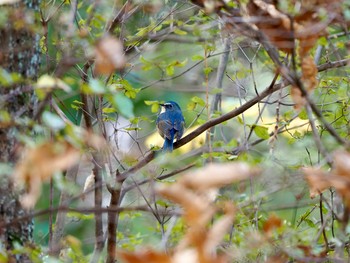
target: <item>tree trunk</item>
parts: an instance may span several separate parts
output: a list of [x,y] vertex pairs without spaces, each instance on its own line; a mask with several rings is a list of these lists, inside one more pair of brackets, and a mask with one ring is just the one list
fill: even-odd
[[[20,133],[25,133],[30,134],[30,128],[17,120],[24,120],[26,117],[31,118],[36,105],[36,101],[31,83],[37,77],[40,58],[39,42],[40,38],[35,24],[39,15],[39,0],[27,0],[11,5],[1,5],[1,14],[5,19],[0,19],[0,135],[0,163],[8,167],[13,167],[16,161],[19,151],[19,145],[18,138]],[[23,245],[30,243],[32,238],[33,226],[32,220],[24,216],[28,214],[21,206],[13,187],[9,176],[12,172],[0,171],[0,223],[3,227],[0,230],[0,240],[9,252],[13,248],[15,243]],[[14,260],[25,262],[25,256],[17,257],[10,260]],[[14,76],[15,72],[21,76],[20,80]]]

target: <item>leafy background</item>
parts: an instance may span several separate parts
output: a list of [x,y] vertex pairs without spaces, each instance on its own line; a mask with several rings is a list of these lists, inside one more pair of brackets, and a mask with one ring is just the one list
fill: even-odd
[[[1,164],[13,174],[14,181],[28,187],[21,204],[32,209],[35,223],[34,245],[17,249],[28,252],[33,261],[114,262],[116,257],[127,262],[198,262],[285,262],[289,260],[304,262],[323,262],[348,259],[349,144],[348,13],[349,1],[227,1],[42,1],[38,12],[24,8],[23,18],[14,20],[11,8],[0,9],[1,27],[6,28],[7,23],[17,23],[19,28],[29,28],[40,36],[41,66],[36,80],[24,79],[14,72],[1,68],[0,79],[2,89],[23,82],[35,90],[40,110],[36,118],[20,117],[14,123],[28,128],[16,131],[23,153],[13,168],[10,164]],[[163,141],[156,131],[155,122],[162,101],[173,100],[179,103],[185,116],[187,132],[173,153],[167,155],[161,151]],[[1,114],[1,123],[12,119],[4,109]],[[7,253],[1,249],[1,255],[6,263]],[[197,197],[204,208],[194,205]],[[207,255],[203,247],[216,253]],[[215,170],[207,167],[212,163],[216,163]],[[63,222],[63,230],[55,226]],[[310,199],[309,189],[316,198]],[[222,229],[214,232],[221,223]],[[222,170],[225,165],[234,165]]]

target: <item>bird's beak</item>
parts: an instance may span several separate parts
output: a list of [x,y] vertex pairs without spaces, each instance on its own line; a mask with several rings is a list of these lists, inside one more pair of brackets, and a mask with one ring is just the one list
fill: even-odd
[[161,109],[160,113],[162,113],[166,111],[165,106],[164,104],[158,104],[161,105]]

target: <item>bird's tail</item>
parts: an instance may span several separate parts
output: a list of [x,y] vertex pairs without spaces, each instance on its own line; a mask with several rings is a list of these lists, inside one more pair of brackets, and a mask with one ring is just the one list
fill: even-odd
[[174,133],[173,131],[170,132],[171,138],[172,139],[168,139],[166,136],[165,139],[163,147],[163,151],[167,152],[171,152],[173,151],[173,147]]

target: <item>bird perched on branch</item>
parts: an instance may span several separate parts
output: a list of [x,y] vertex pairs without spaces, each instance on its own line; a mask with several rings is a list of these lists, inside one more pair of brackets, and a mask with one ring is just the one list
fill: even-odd
[[185,123],[183,115],[181,109],[177,103],[173,101],[168,101],[163,104],[160,104],[163,108],[157,119],[157,128],[160,135],[165,139],[163,147],[163,151],[171,152],[173,149],[173,145],[174,139],[179,140],[182,136],[184,132],[184,127]]

